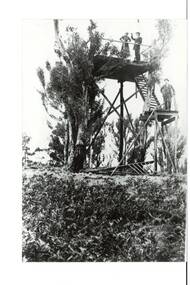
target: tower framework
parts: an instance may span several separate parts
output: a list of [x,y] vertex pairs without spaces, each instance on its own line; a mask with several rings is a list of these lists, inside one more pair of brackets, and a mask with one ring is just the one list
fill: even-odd
[[[99,91],[110,106],[104,118],[103,122],[92,139],[89,148],[95,143],[97,137],[109,115],[115,112],[119,118],[119,135],[120,139],[119,150],[119,164],[115,167],[92,169],[86,169],[85,171],[91,172],[106,173],[114,174],[124,170],[134,174],[156,174],[158,171],[158,141],[160,138],[165,157],[172,167],[173,172],[177,172],[177,138],[175,133],[173,138],[174,146],[173,150],[168,146],[164,136],[168,131],[168,125],[174,121],[177,127],[178,113],[176,110],[172,111],[164,110],[159,101],[155,93],[155,89],[151,85],[149,81],[153,67],[149,62],[142,61],[137,63],[126,60],[123,58],[103,56],[99,55],[94,58],[94,76],[100,78],[117,80],[119,86],[119,90],[112,103],[103,90]],[[154,124],[154,152],[153,156],[154,160],[148,161],[136,161],[132,163],[124,164],[125,158],[127,154],[135,145],[139,141],[143,140],[143,133],[147,131],[148,124]],[[126,103],[133,98],[139,94],[144,102],[143,112],[140,116],[141,128],[139,133],[135,133],[133,124],[132,123]],[[123,142],[124,138],[124,134],[123,130],[124,124],[124,112],[126,113],[133,133],[133,139],[129,146],[124,151],[124,146]],[[123,90],[125,81],[133,82],[136,87],[136,91],[126,98],[125,98]],[[119,106],[115,106],[116,101],[119,97],[120,102]],[[154,165],[154,169],[151,169],[150,165]]]

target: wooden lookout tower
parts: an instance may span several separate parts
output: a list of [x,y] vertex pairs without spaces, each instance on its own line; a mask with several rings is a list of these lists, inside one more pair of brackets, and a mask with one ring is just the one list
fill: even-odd
[[[102,125],[92,139],[91,144],[95,143],[96,138],[109,115],[114,112],[118,115],[120,124],[119,129],[120,136],[119,159],[118,166],[114,167],[89,170],[87,171],[94,172],[107,173],[114,174],[123,169],[131,171],[136,174],[156,174],[158,170],[158,152],[157,154],[158,140],[160,139],[165,157],[170,160],[170,165],[172,165],[173,172],[177,172],[177,162],[176,164],[177,151],[176,138],[171,138],[174,143],[174,148],[171,155],[171,149],[167,146],[164,135],[167,131],[167,127],[171,122],[175,121],[177,125],[178,113],[176,110],[170,111],[163,108],[158,99],[155,93],[155,89],[150,86],[149,82],[153,68],[152,64],[148,61],[133,62],[120,57],[106,56],[97,55],[94,59],[94,76],[110,79],[117,80],[119,86],[119,90],[112,103],[107,95],[105,95],[104,91],[100,91],[102,95],[109,105],[109,109],[104,118]],[[154,160],[148,162],[140,161],[124,165],[123,161],[128,152],[134,145],[137,140],[141,140],[143,133],[149,125],[153,125],[154,123],[154,155],[153,153]],[[124,134],[123,132],[124,112],[125,112],[131,125],[131,129],[134,130],[127,106],[127,102],[133,98],[139,93],[144,103],[144,107],[140,116],[141,128],[139,133],[134,133],[134,138],[130,145],[124,151],[123,138]],[[125,81],[133,82],[136,87],[136,91],[127,98],[124,95],[124,83]],[[120,102],[119,106],[115,106],[115,102],[120,97]],[[145,163],[148,168],[150,171],[145,170]],[[155,166],[151,169],[150,164]]]
[[[177,126],[178,114],[177,110],[166,110],[160,103],[155,93],[154,83],[152,85],[152,73],[155,69],[154,65],[147,57],[148,51],[151,47],[141,43],[140,45],[146,49],[140,53],[146,55],[146,60],[142,61],[139,56],[138,61],[132,61],[122,55],[118,56],[110,56],[98,55],[93,58],[93,76],[104,79],[109,79],[116,80],[119,85],[119,89],[112,103],[108,96],[97,86],[100,92],[109,105],[109,108],[105,116],[101,125],[91,140],[88,151],[96,141],[97,137],[109,115],[115,112],[119,118],[119,135],[120,139],[119,154],[119,162],[117,166],[113,167],[97,169],[83,169],[83,171],[90,172],[109,173],[112,175],[124,170],[137,174],[156,174],[158,170],[158,142],[160,141],[162,146],[163,152],[166,159],[169,163],[173,172],[177,172]],[[130,150],[133,149],[138,145],[141,154],[144,138],[148,127],[154,125],[154,149],[153,160],[149,161],[139,160],[125,163],[125,159]],[[144,105],[140,118],[140,131],[136,134],[127,106],[127,102],[136,96],[139,94],[143,101]],[[133,138],[130,144],[124,149],[124,120],[125,116],[125,112],[133,133]],[[128,82],[135,83],[136,91],[127,98],[124,95],[124,82]],[[176,125],[176,133],[169,138],[170,140],[170,148],[165,140],[165,136],[168,132],[168,125],[174,121]],[[65,52],[64,47],[59,37],[58,20],[54,20],[56,42],[63,53]],[[115,106],[116,101],[119,97],[120,102],[119,106]],[[154,169],[151,169],[150,165],[154,165]],[[123,43],[120,41],[114,41],[116,42]],[[171,150],[172,143],[173,145]]]

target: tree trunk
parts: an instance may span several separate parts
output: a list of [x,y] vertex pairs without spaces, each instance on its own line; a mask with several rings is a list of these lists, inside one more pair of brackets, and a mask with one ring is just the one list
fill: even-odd
[[71,168],[73,172],[78,172],[82,169],[83,169],[86,156],[86,148],[82,139],[83,137],[84,139],[84,127],[82,123],[79,126],[78,132],[76,146],[75,144],[74,154],[72,162]]
[[85,148],[84,144],[77,144],[75,148],[73,160],[71,169],[72,169],[73,172],[78,172],[82,169],[83,169],[85,158],[86,155],[85,154],[86,149]]
[[65,154],[65,158],[66,166],[68,164],[69,152],[70,135],[69,124],[68,120],[67,119],[66,126],[66,141]]
[[78,121],[78,129],[76,141],[76,145],[74,147],[74,154],[72,162],[71,168],[73,172],[79,172],[82,168],[83,170],[85,159],[86,161],[86,144],[85,146],[86,136],[87,126],[89,109],[88,108],[89,105],[88,100],[88,90],[87,86],[83,85],[83,89],[84,99],[83,104],[81,107],[81,111],[82,113],[79,120]]

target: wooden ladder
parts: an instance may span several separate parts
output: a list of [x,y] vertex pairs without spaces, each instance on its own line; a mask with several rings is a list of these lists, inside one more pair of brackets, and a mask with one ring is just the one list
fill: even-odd
[[[146,101],[148,96],[148,79],[142,74],[139,75],[135,77],[135,82],[138,89],[143,100]],[[161,105],[158,99],[154,93],[151,94],[150,103],[150,110],[158,109],[161,108]]]

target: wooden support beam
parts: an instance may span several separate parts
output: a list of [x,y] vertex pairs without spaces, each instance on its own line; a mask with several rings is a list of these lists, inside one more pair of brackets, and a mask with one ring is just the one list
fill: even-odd
[[120,119],[120,115],[116,108],[114,107],[108,98],[101,89],[100,92],[109,104],[111,107],[112,105],[112,107],[119,117]]
[[172,117],[175,116],[179,115],[178,114],[178,111],[172,111],[164,110],[158,109],[160,110],[156,110],[155,112],[157,115],[158,120],[164,120],[165,117],[167,119]]
[[154,172],[157,173],[157,126],[158,128],[157,121],[157,116],[155,113],[155,122],[154,137]]
[[176,170],[175,162],[173,162],[170,152],[170,151],[168,147],[162,134],[161,129],[158,123],[158,120],[157,122],[159,131],[160,131],[163,141],[165,145],[166,152],[169,158],[171,163],[174,170],[175,172]]
[[144,175],[145,174],[146,174],[144,170],[140,167],[139,168],[139,164],[134,164],[133,166],[139,173],[140,174]]
[[162,125],[161,124],[161,128],[160,132],[162,133],[161,138],[162,136],[162,144],[165,157],[166,159],[166,150],[163,138],[164,138],[164,129]]
[[129,165],[130,168],[137,173],[137,175],[141,174],[142,173],[138,170],[140,169],[138,169],[133,165]]
[[[150,172],[150,173],[146,170],[147,174],[154,174],[153,173],[153,172],[149,165],[146,165],[146,166]],[[139,163],[142,165],[143,165],[143,163]],[[153,162],[154,162],[154,161],[153,160]]]
[[[117,165],[111,174],[111,176],[114,174],[123,161],[128,152],[131,148],[132,146],[136,141],[140,135],[142,131],[144,128],[142,128],[137,135],[132,141],[128,147],[125,151],[125,152],[122,158],[119,162],[118,167]],[[155,111],[154,109],[150,114],[145,123],[144,126],[145,127],[149,121],[152,115]]]
[[[121,165],[117,168],[120,169],[126,169],[131,168],[129,167],[136,165],[134,166],[139,165],[149,165],[154,163],[154,161],[152,160],[150,161],[142,162],[130,163],[126,165]],[[82,170],[82,171],[87,172],[95,172],[102,171],[100,172],[106,171],[104,172],[109,171],[111,171],[115,169],[115,167],[101,167],[97,168],[87,168]]]
[[[126,99],[124,101],[125,103],[130,100],[133,96],[138,95],[136,94],[140,91],[138,90],[135,92]],[[120,108],[120,105],[119,105],[114,108],[116,109]],[[111,114],[115,111],[113,110],[109,113]]]
[[123,101],[126,112],[131,126],[131,130],[134,136],[136,137],[136,135],[134,127],[131,119],[130,116],[127,106],[125,102],[126,101]]
[[123,82],[121,82],[120,85],[120,118],[119,127],[120,139],[119,154],[119,161],[120,161],[123,155],[123,144],[124,130],[124,126],[123,122],[124,117],[123,108],[124,103],[123,102]]
[[116,101],[120,93],[120,88],[119,91],[116,96],[113,102],[112,102],[110,107],[108,111],[106,116],[104,118],[102,123],[98,129],[96,133],[92,139],[90,145],[88,146],[87,151],[88,151],[94,142],[102,128],[108,116],[109,116],[112,109],[113,108]]
[[176,120],[174,119],[177,117],[173,117],[167,120],[165,120],[162,122],[162,126],[166,125]]
[[177,135],[178,129],[178,122],[177,118],[178,118],[176,115],[175,120],[175,131],[174,146],[174,158],[175,170],[176,174],[178,172],[178,168],[177,155],[177,139],[178,133]]

